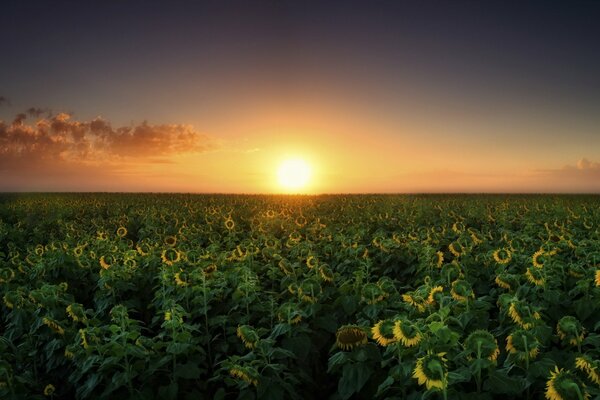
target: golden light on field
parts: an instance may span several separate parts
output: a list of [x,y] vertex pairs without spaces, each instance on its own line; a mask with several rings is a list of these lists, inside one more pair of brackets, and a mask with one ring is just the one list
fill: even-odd
[[309,183],[311,176],[311,169],[308,163],[302,159],[298,158],[286,159],[280,164],[277,170],[277,180],[281,189],[288,192],[299,192],[306,188]]

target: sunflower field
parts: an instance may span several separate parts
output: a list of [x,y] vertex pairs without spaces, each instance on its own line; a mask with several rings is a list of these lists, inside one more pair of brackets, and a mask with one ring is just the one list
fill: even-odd
[[599,196],[412,195],[279,196],[124,194],[3,194],[0,205],[0,399],[420,399],[600,399],[600,200]]

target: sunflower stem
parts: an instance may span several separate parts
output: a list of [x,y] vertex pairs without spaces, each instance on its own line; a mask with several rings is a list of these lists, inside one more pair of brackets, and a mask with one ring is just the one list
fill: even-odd
[[[477,387],[477,392],[478,394],[481,393],[481,370],[480,365],[477,370],[477,375],[476,379]],[[480,360],[481,358],[481,343],[478,339],[477,344],[477,359]]]

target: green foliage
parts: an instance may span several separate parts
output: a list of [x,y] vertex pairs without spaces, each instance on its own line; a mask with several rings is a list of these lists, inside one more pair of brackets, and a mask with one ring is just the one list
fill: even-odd
[[600,335],[600,200],[594,196],[289,196],[34,194],[0,196],[0,398],[263,399],[292,398],[370,399],[407,398],[509,399],[542,397],[556,367],[569,371],[585,383],[584,393],[599,397]]

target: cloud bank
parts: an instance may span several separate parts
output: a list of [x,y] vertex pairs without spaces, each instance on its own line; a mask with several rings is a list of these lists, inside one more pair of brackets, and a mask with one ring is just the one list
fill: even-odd
[[[70,114],[60,113],[39,118],[48,111],[31,107],[27,112],[17,114],[10,124],[0,120],[0,168],[11,168],[24,165],[31,167],[49,162],[55,163],[96,165],[101,164],[120,164],[126,162],[155,162],[159,160],[166,163],[172,156],[204,152],[211,149],[213,145],[209,137],[198,132],[190,125],[173,124],[153,125],[144,122],[138,125],[114,128],[109,122],[101,118],[97,118],[90,121],[76,121]],[[29,117],[35,117],[36,121],[29,121]]]

